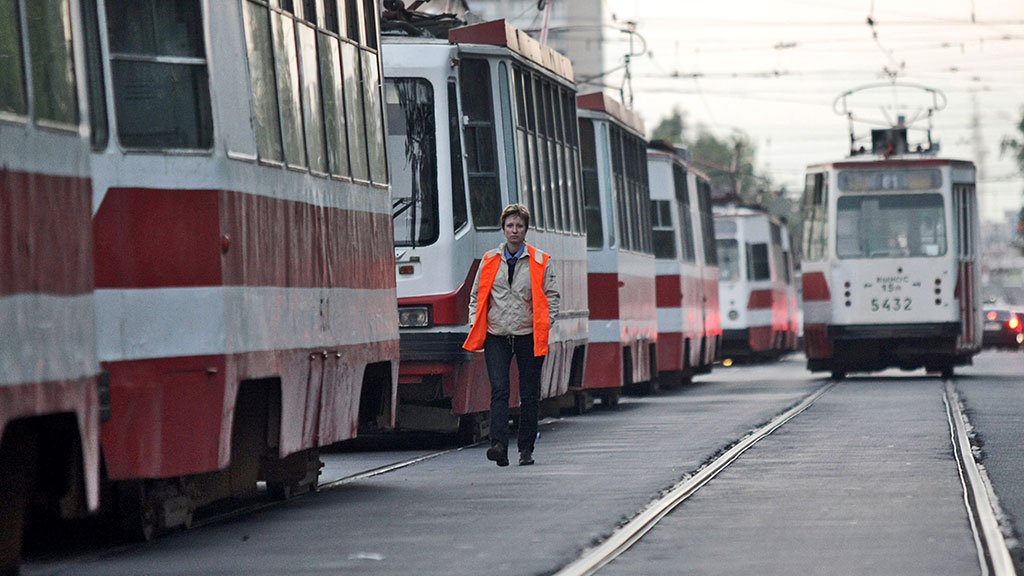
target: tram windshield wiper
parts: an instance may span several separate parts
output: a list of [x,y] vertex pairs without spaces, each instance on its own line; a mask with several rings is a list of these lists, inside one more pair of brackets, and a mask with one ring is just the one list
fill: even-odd
[[411,198],[399,198],[395,200],[394,199],[392,207],[393,212],[392,216],[393,220],[412,207],[414,203]]

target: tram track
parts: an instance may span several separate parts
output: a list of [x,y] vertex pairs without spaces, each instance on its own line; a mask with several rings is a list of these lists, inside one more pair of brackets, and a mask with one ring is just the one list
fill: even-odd
[[970,424],[963,410],[959,397],[952,380],[945,378],[943,398],[950,427],[951,439],[964,493],[964,501],[978,553],[979,564],[982,576],[1009,576],[1017,574],[998,519],[1005,516],[1000,511],[990,480],[984,470],[975,460],[969,434]]
[[[586,576],[596,573],[627,551],[653,529],[671,512],[735,461],[747,450],[811,407],[815,401],[834,387],[836,383],[830,382],[815,390],[799,402],[764,425],[750,433],[711,462],[678,483],[617,529],[605,540],[584,550],[576,559],[555,572],[553,576]],[[1016,571],[998,519],[1005,517],[1000,510],[990,482],[983,468],[976,462],[969,437],[970,425],[952,381],[944,378],[943,400],[950,430],[950,438],[963,492],[964,503],[976,547],[980,570],[983,576],[1016,576]]]
[[593,574],[625,552],[658,524],[667,515],[736,460],[747,450],[811,406],[819,398],[834,386],[836,382],[830,382],[818,388],[795,405],[747,435],[715,459],[671,488],[665,495],[654,501],[638,514],[617,529],[604,541],[584,551],[577,559],[555,572],[553,576],[583,576]]

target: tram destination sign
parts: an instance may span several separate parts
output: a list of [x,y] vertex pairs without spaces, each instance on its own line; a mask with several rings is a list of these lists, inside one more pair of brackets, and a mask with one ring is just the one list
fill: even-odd
[[912,168],[914,169],[856,170],[843,170],[838,173],[838,188],[844,192],[901,191],[935,190],[942,186],[942,174],[938,168]]

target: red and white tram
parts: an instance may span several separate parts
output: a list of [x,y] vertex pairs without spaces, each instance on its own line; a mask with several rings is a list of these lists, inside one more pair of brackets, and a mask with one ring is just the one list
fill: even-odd
[[809,166],[804,190],[803,283],[804,337],[808,368],[813,371],[829,371],[838,379],[853,371],[872,371],[892,367],[911,369],[922,367],[951,377],[955,366],[968,364],[981,347],[983,329],[980,303],[978,206],[975,185],[975,167],[971,162],[939,158],[931,148],[911,152],[907,144],[907,128],[872,130],[872,152],[859,152],[844,160]]
[[798,343],[799,315],[789,231],[785,223],[758,207],[727,205],[714,207],[714,223],[720,274],[719,301],[722,311],[722,357],[732,359],[772,359],[795,350]]
[[[467,353],[461,347],[469,331],[468,302],[480,255],[503,242],[499,216],[506,203],[521,202],[532,211],[528,241],[551,254],[561,288],[562,308],[551,329],[550,345],[542,379],[542,399],[561,396],[582,379],[588,332],[586,278],[586,253],[576,127],[575,92],[569,60],[501,20],[451,29],[446,40],[419,36],[385,36],[383,53],[389,128],[388,138],[393,178],[392,196],[401,343],[398,426],[404,429],[459,431],[471,438],[485,435],[491,395],[483,355]],[[518,406],[517,384],[513,378],[511,405]],[[391,27],[409,30],[410,26],[391,23]]]
[[722,331],[718,300],[719,276],[713,228],[709,179],[688,163],[689,151],[653,143],[646,151],[650,184],[652,240],[655,255],[658,340],[657,362],[660,382],[688,381],[693,375],[709,372],[718,355]]
[[25,0],[0,3],[0,146],[0,400],[0,574],[17,574],[25,518],[74,517],[97,508],[99,499],[99,435],[100,413],[93,302],[93,267],[91,223],[92,190],[90,186],[86,59],[80,5],[69,0],[46,2]]
[[376,1],[326,1],[98,0],[111,138],[92,155],[98,354],[110,378],[111,416],[102,426],[102,448],[107,473],[128,526],[148,535],[154,530],[188,523],[195,506],[255,490],[260,479],[278,496],[314,486],[319,470],[318,448],[356,436],[358,428],[391,426],[397,381],[398,339],[388,175],[384,135]]
[[590,307],[590,349],[588,353],[584,391],[612,404],[616,402],[624,386],[637,385],[642,389],[648,388],[656,381],[657,371],[656,346],[658,335],[654,256],[651,235],[650,200],[643,124],[639,117],[620,103],[599,92],[577,96],[587,231],[588,261],[588,287]]

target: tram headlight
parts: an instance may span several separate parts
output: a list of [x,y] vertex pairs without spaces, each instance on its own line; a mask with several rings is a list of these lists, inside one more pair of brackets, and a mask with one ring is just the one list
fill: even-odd
[[399,328],[407,328],[430,327],[430,316],[431,306],[403,306],[398,308],[399,320]]
[[737,311],[735,310],[730,310],[728,313],[728,319],[734,321],[738,319],[739,315]]

